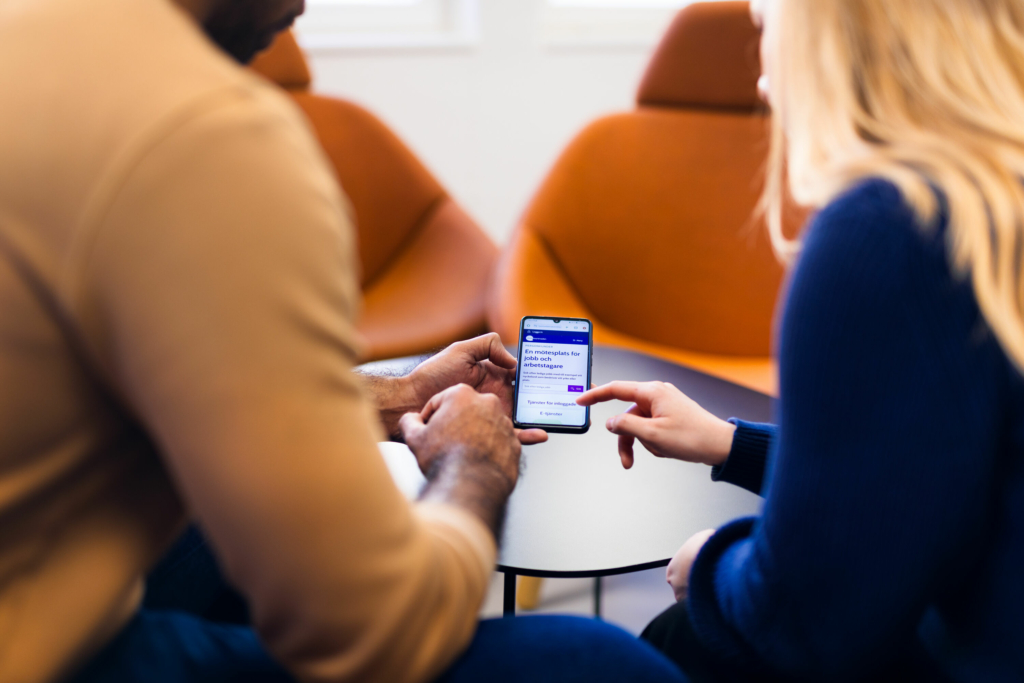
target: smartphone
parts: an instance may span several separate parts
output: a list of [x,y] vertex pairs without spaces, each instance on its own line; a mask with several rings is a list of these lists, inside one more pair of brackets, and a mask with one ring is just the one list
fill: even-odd
[[590,426],[590,409],[576,404],[574,400],[590,387],[592,370],[592,322],[586,319],[527,316],[521,320],[515,386],[513,423],[519,429],[540,428],[549,432],[579,434],[586,433]]

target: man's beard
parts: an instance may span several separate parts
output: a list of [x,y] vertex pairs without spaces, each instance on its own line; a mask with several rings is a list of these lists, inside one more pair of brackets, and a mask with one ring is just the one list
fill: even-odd
[[241,64],[248,64],[261,51],[269,47],[277,33],[289,27],[294,20],[291,16],[271,26],[261,26],[248,2],[229,2],[221,4],[221,9],[211,16],[204,24],[204,29],[209,38]]

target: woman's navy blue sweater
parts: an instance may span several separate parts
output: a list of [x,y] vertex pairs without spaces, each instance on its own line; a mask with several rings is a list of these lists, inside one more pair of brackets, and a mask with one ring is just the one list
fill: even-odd
[[952,274],[943,217],[931,229],[920,226],[894,185],[875,179],[855,187],[820,212],[808,229],[801,258],[793,273],[778,332],[780,387],[776,427],[740,422],[728,462],[714,476],[764,493],[766,505],[760,518],[736,521],[720,529],[699,554],[691,575],[688,609],[698,638],[710,651],[739,671],[797,680],[871,680],[909,649],[922,645],[929,658],[948,679],[959,681],[1024,681],[1024,382],[984,322],[969,282]]

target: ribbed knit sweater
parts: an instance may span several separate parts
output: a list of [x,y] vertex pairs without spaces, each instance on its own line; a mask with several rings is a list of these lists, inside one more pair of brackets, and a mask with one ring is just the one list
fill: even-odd
[[853,188],[821,211],[808,229],[801,258],[792,275],[779,329],[780,399],[776,406],[779,428],[740,421],[729,460],[713,476],[765,494],[763,516],[734,522],[720,529],[699,554],[691,575],[689,610],[698,638],[733,671],[789,680],[878,680],[914,651],[924,651],[907,680],[1024,681],[1024,382],[984,322],[968,279],[954,276],[948,253],[944,212],[932,227],[921,226],[894,186],[876,179]]

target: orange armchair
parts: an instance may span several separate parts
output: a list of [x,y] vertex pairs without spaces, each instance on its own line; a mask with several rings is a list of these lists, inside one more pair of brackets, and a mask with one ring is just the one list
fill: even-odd
[[636,110],[603,118],[586,127],[560,156],[531,203],[497,267],[488,309],[488,322],[509,344],[517,341],[519,319],[526,314],[592,318],[596,342],[647,352],[772,395],[776,392],[776,368],[770,356],[772,314],[784,272],[773,254],[763,222],[753,220],[768,148],[768,122],[755,89],[759,70],[758,33],[751,21],[747,1],[692,4],[680,11],[655,53],[640,86]]
[[367,342],[366,361],[422,353],[485,330],[485,293],[498,249],[401,141],[376,116],[350,102],[309,93],[311,78],[307,63],[291,32],[287,32],[254,61],[251,68],[286,89],[307,115],[326,152],[351,203],[358,235],[364,305],[359,327]]

